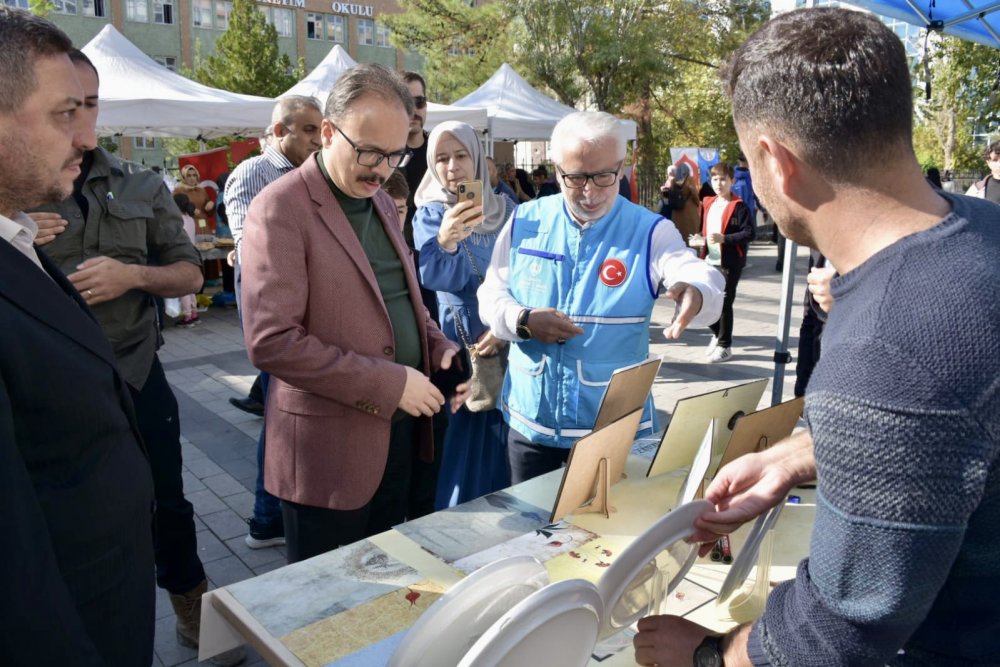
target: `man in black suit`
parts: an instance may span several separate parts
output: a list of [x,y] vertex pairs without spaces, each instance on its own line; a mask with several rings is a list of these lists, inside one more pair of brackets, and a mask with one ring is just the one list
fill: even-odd
[[153,661],[154,593],[151,520],[153,500],[152,477],[138,432],[127,386],[118,372],[112,348],[77,291],[33,243],[38,228],[23,210],[68,196],[92,136],[74,117],[83,103],[83,91],[69,57],[70,39],[51,23],[20,10],[0,6],[0,167],[0,507],[0,530],[6,545],[0,552],[0,619],[0,663],[16,665],[93,665],[148,667]]

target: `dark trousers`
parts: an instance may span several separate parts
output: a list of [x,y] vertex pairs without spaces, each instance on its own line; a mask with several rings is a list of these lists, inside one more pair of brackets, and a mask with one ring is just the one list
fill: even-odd
[[153,519],[154,551],[157,585],[171,593],[178,594],[188,592],[205,579],[205,574],[197,553],[193,506],[184,496],[181,474],[182,461],[178,405],[166,378],[159,358],[155,356],[148,378],[140,391],[130,387],[139,429],[147,449],[153,476],[156,506]]
[[[266,416],[262,423],[257,445],[257,475],[255,487],[255,496],[253,512],[254,523],[259,527],[273,526],[276,521],[280,526],[282,520],[282,513],[279,499],[265,490],[264,485],[264,474],[266,422]],[[266,405],[266,400],[270,374],[261,371],[257,378],[260,382],[260,401]]]
[[724,299],[720,319],[709,327],[718,338],[717,345],[721,348],[728,348],[732,347],[733,315],[733,306],[737,288],[743,268],[742,266],[720,269],[725,277],[725,286]]
[[527,437],[517,432],[514,428],[510,428],[508,434],[508,458],[510,466],[511,483],[516,484],[558,469],[567,461],[570,449],[545,446],[531,442]]
[[798,352],[796,362],[796,378],[794,388],[794,396],[800,397],[805,395],[806,389],[813,370],[820,358],[822,334],[825,322],[818,317],[807,298],[799,334]]
[[433,417],[434,461],[429,463],[420,459],[418,448],[413,448],[413,464],[407,519],[411,520],[425,516],[434,512],[439,474],[448,424],[447,405]]
[[[382,480],[372,499],[366,505],[354,510],[339,510],[303,505],[285,500],[280,500],[284,524],[288,564],[298,562],[385,531],[405,520],[409,502],[416,420],[408,415],[394,422],[391,429],[387,460]],[[337,465],[336,460],[316,464]]]

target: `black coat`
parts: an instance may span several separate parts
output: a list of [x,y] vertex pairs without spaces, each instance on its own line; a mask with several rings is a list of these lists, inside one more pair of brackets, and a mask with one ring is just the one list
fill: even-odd
[[111,346],[75,289],[43,253],[39,254],[48,277],[9,243],[0,240],[0,533],[5,541],[0,552],[0,620],[0,663],[12,665],[96,665],[148,667],[152,661],[154,618],[154,573],[151,524],[153,497],[152,477],[135,421],[127,386],[118,372]]

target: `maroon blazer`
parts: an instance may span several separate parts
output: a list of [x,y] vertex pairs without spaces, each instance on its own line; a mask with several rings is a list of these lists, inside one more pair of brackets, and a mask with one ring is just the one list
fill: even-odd
[[[372,498],[384,474],[392,419],[405,387],[406,369],[395,361],[393,329],[375,277],[360,242],[312,157],[300,167],[269,185],[251,202],[245,222],[242,246],[242,309],[247,350],[253,365],[272,374],[267,395],[265,488],[275,496],[301,504],[341,510],[358,509]],[[457,346],[445,338],[423,307],[411,255],[399,228],[395,203],[381,190],[373,199],[375,210],[402,263],[421,339],[425,375],[438,368],[443,352]],[[420,417],[415,442],[424,461],[433,459],[432,420]]]

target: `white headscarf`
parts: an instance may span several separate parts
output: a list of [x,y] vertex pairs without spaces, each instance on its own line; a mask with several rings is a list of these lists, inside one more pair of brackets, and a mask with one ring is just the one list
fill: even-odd
[[462,144],[470,154],[475,170],[474,178],[483,181],[483,200],[484,222],[476,228],[476,232],[490,233],[500,228],[506,220],[506,207],[502,195],[495,194],[490,183],[486,158],[475,129],[463,122],[447,121],[436,126],[428,136],[427,156],[428,168],[415,193],[414,202],[419,207],[434,202],[442,203],[447,208],[457,204],[457,195],[448,190],[445,183],[441,181],[434,167],[437,144],[445,133],[449,134]]

